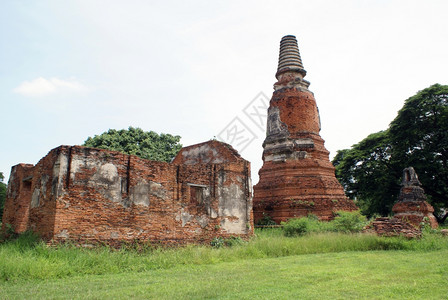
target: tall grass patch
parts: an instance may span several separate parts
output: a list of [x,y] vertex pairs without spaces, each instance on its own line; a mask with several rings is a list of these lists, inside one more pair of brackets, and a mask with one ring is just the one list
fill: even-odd
[[310,233],[337,232],[352,233],[361,232],[365,225],[367,225],[367,218],[361,214],[360,211],[349,212],[343,211],[338,211],[334,220],[327,222],[320,222],[317,217],[313,215],[309,215],[308,217],[296,218],[291,219],[286,222],[282,222],[284,235],[290,237],[304,235]]
[[92,249],[79,248],[69,245],[62,245],[55,247],[49,247],[29,234],[22,236],[15,240],[8,241],[0,244],[0,281],[44,280],[54,278],[65,278],[86,275],[99,275],[135,272],[142,272],[158,269],[167,269],[184,265],[196,265],[213,264],[246,260],[309,254],[355,251],[388,250],[427,251],[448,249],[448,238],[438,233],[426,233],[421,240],[408,240],[404,238],[386,238],[368,234],[333,232],[319,232],[293,237],[285,237],[281,228],[256,230],[256,235],[246,243],[234,238],[231,242],[224,242],[224,246],[217,248],[206,245],[192,245],[174,248],[142,247],[138,249],[130,247],[118,250],[106,247],[100,247]]

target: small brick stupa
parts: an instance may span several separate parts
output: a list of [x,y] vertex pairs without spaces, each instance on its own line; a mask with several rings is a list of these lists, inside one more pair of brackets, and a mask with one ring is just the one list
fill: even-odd
[[432,228],[437,228],[438,226],[437,220],[433,214],[434,209],[426,200],[426,196],[416,173],[413,167],[403,169],[403,174],[402,185],[397,203],[393,206],[392,210],[395,218],[401,219],[415,226],[420,226],[421,222],[428,221]]
[[412,167],[403,169],[403,174],[402,185],[398,199],[398,200],[391,210],[395,213],[393,218],[383,217],[377,218],[366,228],[366,232],[372,231],[381,236],[404,236],[408,238],[418,238],[422,236],[421,225],[422,222],[428,222],[432,228],[437,228],[438,224],[436,219],[433,214],[434,210],[432,206],[426,201],[426,196],[416,173]]
[[313,214],[322,220],[331,220],[334,216],[334,212],[342,210],[352,211],[357,209],[356,205],[345,196],[343,189],[335,176],[335,170],[329,159],[329,153],[324,146],[324,141],[319,134],[321,128],[319,113],[313,93],[308,90],[310,83],[304,79],[306,72],[303,66],[295,36],[289,35],[282,38],[280,45],[280,52],[278,68],[276,75],[278,81],[274,85],[274,91],[268,111],[267,130],[267,135],[263,145],[263,165],[259,172],[260,179],[258,184],[254,186],[254,218],[256,224],[267,215],[278,224],[291,218],[305,216]]

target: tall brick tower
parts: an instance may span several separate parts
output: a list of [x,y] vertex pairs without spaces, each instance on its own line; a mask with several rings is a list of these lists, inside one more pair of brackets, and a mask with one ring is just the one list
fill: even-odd
[[357,209],[356,205],[345,196],[343,189],[335,176],[335,170],[329,159],[329,154],[319,133],[321,128],[318,109],[312,92],[308,90],[310,83],[303,79],[306,74],[303,66],[295,36],[289,35],[282,38],[280,45],[279,63],[276,75],[277,81],[274,85],[274,91],[268,111],[267,130],[267,135],[263,145],[263,165],[259,172],[260,179],[258,184],[254,186],[253,208],[255,224],[266,215],[271,217],[276,223],[295,217],[305,216],[313,214],[324,220],[332,219],[335,211],[343,210],[350,211]]

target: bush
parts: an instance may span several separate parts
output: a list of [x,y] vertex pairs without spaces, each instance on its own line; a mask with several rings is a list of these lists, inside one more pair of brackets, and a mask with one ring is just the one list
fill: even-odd
[[225,246],[227,247],[231,247],[244,244],[245,242],[241,237],[235,236],[231,236],[228,238],[216,237],[212,239],[212,240],[210,243],[211,247],[216,248],[221,248]]
[[230,247],[240,245],[244,243],[244,240],[237,236],[232,236],[224,240],[225,247],[226,246]]
[[362,231],[362,230],[367,223],[367,218],[358,211],[353,212],[339,211],[335,219],[329,222],[321,221],[314,215],[310,215],[307,217],[291,219],[286,222],[282,222],[283,228],[283,234],[286,236],[299,236],[308,233],[340,232],[347,233],[353,233]]
[[30,230],[28,230],[24,232],[18,235],[18,236],[14,242],[18,247],[18,248],[23,250],[28,249],[32,249],[36,247],[41,241],[40,236]]
[[350,233],[359,232],[363,229],[367,222],[366,217],[361,214],[359,210],[352,212],[342,211],[338,211],[336,216],[332,223],[334,224],[334,228],[339,231],[344,232]]
[[220,248],[224,246],[224,239],[221,237],[215,237],[210,243],[210,245],[214,248]]
[[18,236],[20,236],[16,233],[15,232],[14,228],[11,224],[7,223],[4,224],[4,228],[2,223],[0,223],[0,230],[1,228],[0,235],[0,242],[17,239]]
[[334,232],[338,231],[332,222],[319,221],[318,217],[312,214],[311,214],[306,217],[301,218],[291,219],[286,222],[282,222],[283,227],[282,229],[285,236],[303,235],[307,233],[315,233]]
[[263,212],[263,217],[259,220],[258,221],[256,225],[266,226],[277,225],[275,221],[272,218],[272,217],[264,213]]
[[284,235],[287,236],[292,236],[303,235],[309,232],[311,219],[305,218],[293,218],[295,219],[291,219],[286,222],[282,222]]

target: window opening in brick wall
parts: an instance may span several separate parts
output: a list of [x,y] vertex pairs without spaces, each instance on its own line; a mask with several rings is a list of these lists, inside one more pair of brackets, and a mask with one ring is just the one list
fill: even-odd
[[189,183],[187,185],[189,186],[190,192],[190,203],[193,204],[203,204],[204,200],[203,198],[204,192],[207,187],[206,185],[202,185]]
[[27,191],[30,191],[31,190],[32,180],[32,176],[30,176],[23,179],[23,189]]

